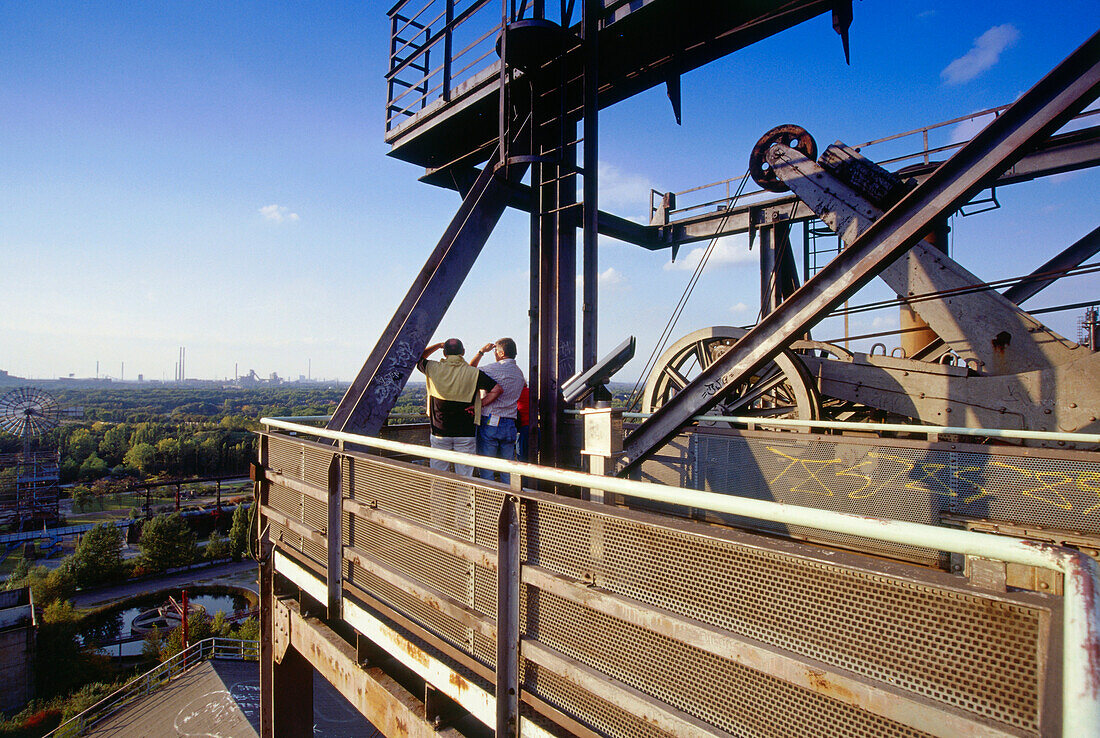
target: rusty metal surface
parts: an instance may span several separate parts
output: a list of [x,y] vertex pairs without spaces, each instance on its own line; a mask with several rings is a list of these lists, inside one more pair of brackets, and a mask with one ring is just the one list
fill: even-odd
[[364,668],[359,665],[354,648],[318,620],[304,617],[296,602],[278,599],[274,607],[290,625],[293,645],[309,662],[316,671],[342,695],[359,713],[368,718],[380,733],[391,738],[407,736],[411,738],[461,738],[461,733],[453,729],[439,730],[424,717],[423,703],[378,668]]

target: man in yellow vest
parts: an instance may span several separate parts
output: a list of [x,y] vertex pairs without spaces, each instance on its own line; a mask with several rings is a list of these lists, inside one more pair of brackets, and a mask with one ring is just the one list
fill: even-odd
[[[429,406],[428,411],[431,427],[430,444],[432,448],[450,450],[472,454],[476,452],[476,429],[480,421],[480,409],[483,402],[490,403],[501,394],[502,388],[497,382],[480,370],[469,365],[463,358],[464,350],[462,342],[455,337],[429,346],[424,351],[417,367],[426,377]],[[454,470],[458,475],[473,476],[473,465],[455,464]],[[445,471],[450,469],[450,463],[432,459],[430,468]],[[428,357],[441,348],[443,349],[443,360],[433,362]]]

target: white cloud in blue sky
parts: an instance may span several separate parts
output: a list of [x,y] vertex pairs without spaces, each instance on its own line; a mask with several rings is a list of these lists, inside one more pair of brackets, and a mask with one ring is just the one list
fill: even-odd
[[626,211],[624,217],[628,217],[632,214],[645,211],[648,207],[650,192],[653,188],[652,182],[643,176],[626,172],[614,165],[601,161],[598,168],[599,190],[599,199],[601,210]]
[[[725,266],[756,263],[758,259],[757,255],[752,253],[748,248],[745,237],[736,238],[727,236],[719,239],[706,263],[705,269],[719,268]],[[687,254],[680,254],[675,262],[669,262],[664,265],[663,269],[667,271],[694,271],[708,248],[708,244],[691,249]]]
[[621,272],[613,267],[609,267],[598,275],[598,284],[601,286],[619,285],[625,282],[625,278]]
[[299,222],[300,216],[296,213],[290,211],[287,207],[275,204],[260,207],[259,211],[263,218],[278,224]]
[[941,79],[948,85],[956,85],[969,82],[997,64],[1002,53],[1016,42],[1020,36],[1019,30],[1013,24],[1002,24],[991,28],[977,38],[968,52],[950,63],[941,73]]

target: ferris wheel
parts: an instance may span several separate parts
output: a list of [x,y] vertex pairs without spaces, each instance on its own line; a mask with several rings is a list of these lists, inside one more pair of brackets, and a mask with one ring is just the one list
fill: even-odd
[[0,398],[0,430],[21,438],[26,449],[32,439],[38,437],[57,426],[61,415],[58,403],[50,394],[33,387],[21,387],[10,391]]

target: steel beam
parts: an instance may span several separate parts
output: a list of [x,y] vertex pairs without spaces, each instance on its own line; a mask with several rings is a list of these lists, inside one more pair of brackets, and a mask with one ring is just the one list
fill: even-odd
[[1029,299],[1058,280],[1066,270],[1072,269],[1080,265],[1100,251],[1100,227],[1097,227],[1088,234],[1033,271],[1030,276],[1009,288],[1003,293],[1004,297],[1018,305]]
[[288,647],[285,652],[281,661],[277,661],[273,666],[272,699],[273,735],[279,738],[313,738],[313,669],[311,664],[295,647]]
[[[606,231],[612,224],[605,225],[601,213],[601,233],[653,250],[710,239],[719,236],[743,233],[764,225],[775,215],[789,216],[791,222],[800,222],[816,217],[812,210],[792,195],[779,195],[763,201],[754,196],[751,203],[739,204],[728,210],[711,210],[679,218],[666,226],[664,237],[646,233],[646,229],[655,230],[654,226],[635,226],[642,231],[636,233],[627,227],[620,237]],[[1005,186],[1038,178],[1100,165],[1100,126],[1051,137],[998,176],[991,184]],[[929,165],[927,169],[908,174],[919,183],[923,182],[938,165]]]
[[519,705],[520,697],[520,537],[518,501],[515,497],[507,497],[503,502],[498,520],[497,611],[496,648],[496,738],[518,738],[520,721]]
[[290,625],[291,641],[295,649],[307,655],[311,665],[384,735],[412,738],[461,738],[462,734],[453,729],[438,729],[424,717],[424,706],[418,699],[380,669],[361,667],[358,662],[356,648],[344,640],[319,620],[302,615],[299,605],[292,600],[278,600],[275,605]]
[[[642,461],[692,421],[691,417],[704,413],[720,401],[723,387],[733,387],[775,357],[784,347],[862,287],[926,234],[937,219],[954,211],[1092,101],[1100,91],[1100,32],[1093,36],[864,232],[861,236],[727,352],[632,433],[624,442],[625,474],[635,471]],[[785,167],[784,146],[777,146],[768,153],[771,167]]]
[[327,528],[325,532],[327,557],[326,570],[328,597],[326,604],[328,617],[332,619],[341,617],[341,605],[343,597],[343,546],[342,505],[344,484],[343,479],[343,457],[339,454],[334,454],[330,462],[328,471],[327,520]]
[[381,428],[428,342],[469,272],[507,204],[510,185],[520,180],[526,171],[526,165],[499,167],[492,160],[482,171],[359,373],[347,391],[327,425],[331,429],[375,436]]
[[598,121],[599,57],[599,12],[602,5],[594,0],[583,0],[583,52],[584,58],[583,149],[583,277],[581,370],[588,370],[598,361],[598,235],[599,221],[598,198],[598,147],[599,125]]

